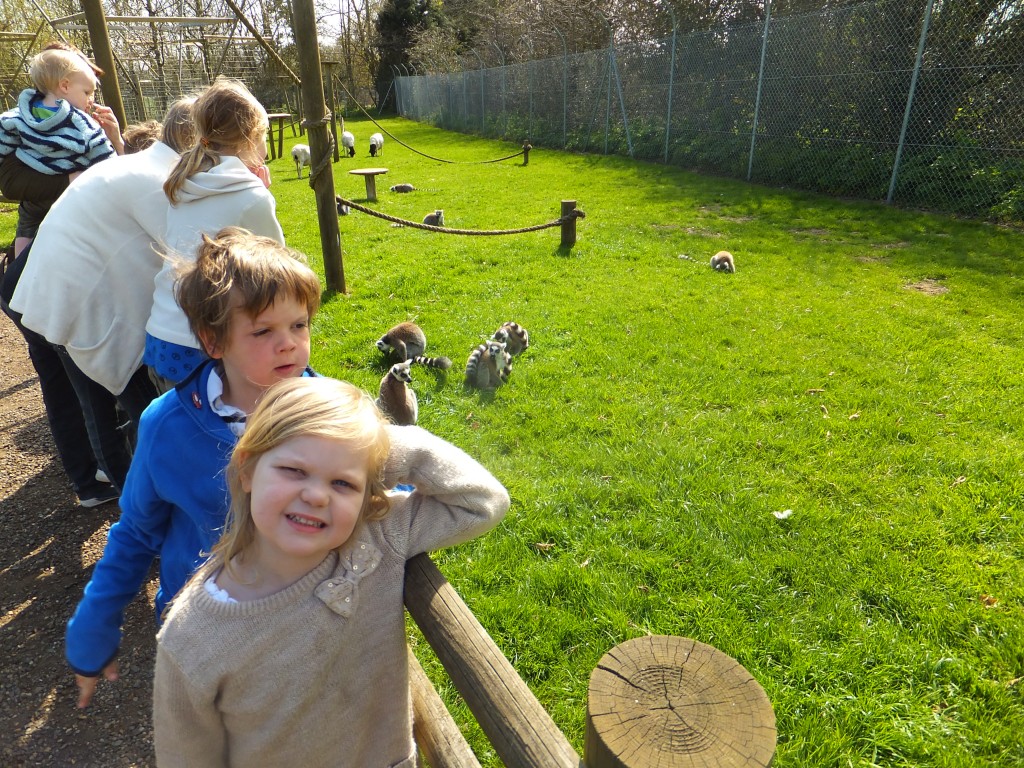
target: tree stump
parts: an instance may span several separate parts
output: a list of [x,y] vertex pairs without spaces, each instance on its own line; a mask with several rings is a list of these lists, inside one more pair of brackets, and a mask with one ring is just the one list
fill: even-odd
[[667,636],[654,636],[625,641],[604,655],[590,677],[584,760],[587,768],[721,768],[725,766],[770,766],[776,747],[775,717],[769,700],[758,682],[734,659],[712,647],[687,638]]

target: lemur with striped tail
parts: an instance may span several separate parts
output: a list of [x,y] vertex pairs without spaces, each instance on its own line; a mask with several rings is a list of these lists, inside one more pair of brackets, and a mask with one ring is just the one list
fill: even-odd
[[427,342],[425,334],[419,326],[412,322],[407,321],[395,325],[385,334],[375,342],[376,346],[385,356],[392,355],[400,362],[404,362],[412,358],[423,354]]
[[392,365],[380,382],[379,394],[376,403],[381,412],[389,418],[394,424],[402,426],[417,424],[418,415],[418,403],[416,394],[410,385],[412,381],[410,369],[412,361],[406,361]]
[[492,339],[478,346],[470,353],[465,369],[466,381],[467,386],[483,389],[493,389],[506,382],[511,372],[512,364],[512,357],[505,349],[505,344]]
[[515,322],[505,322],[493,335],[492,339],[506,344],[506,350],[510,355],[515,356],[519,355],[529,347],[529,338],[527,330]]

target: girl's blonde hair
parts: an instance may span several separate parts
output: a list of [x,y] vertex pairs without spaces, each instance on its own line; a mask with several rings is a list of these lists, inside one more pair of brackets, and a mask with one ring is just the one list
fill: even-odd
[[204,233],[194,261],[179,258],[175,298],[189,322],[191,331],[209,351],[226,347],[235,311],[242,311],[253,319],[282,297],[293,299],[306,307],[311,320],[320,306],[321,287],[318,279],[300,252],[287,248],[271,238],[255,235],[242,227],[224,227],[212,238]]
[[237,578],[232,568],[232,559],[246,551],[254,543],[256,530],[250,513],[251,497],[243,488],[243,477],[251,478],[259,459],[267,452],[296,437],[321,437],[346,443],[355,451],[366,451],[369,457],[368,484],[359,522],[381,519],[390,510],[384,484],[384,470],[390,446],[386,423],[369,394],[349,383],[322,377],[302,377],[283,380],[269,388],[248,420],[245,431],[235,448],[226,471],[231,500],[224,533],[212,551],[209,563],[202,569],[207,575],[224,566]]
[[180,190],[186,180],[197,173],[206,171],[218,164],[221,154],[235,155],[247,151],[257,151],[263,144],[269,124],[266,111],[241,81],[219,76],[197,99],[192,110],[196,144],[183,154],[166,181],[163,188],[170,202],[175,205]]

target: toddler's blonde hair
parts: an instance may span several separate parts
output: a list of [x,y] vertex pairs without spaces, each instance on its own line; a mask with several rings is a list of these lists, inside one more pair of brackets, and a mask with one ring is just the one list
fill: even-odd
[[84,56],[71,50],[57,48],[43,50],[31,59],[29,67],[29,74],[36,89],[45,94],[53,94],[57,92],[62,81],[74,73],[82,73],[95,78],[92,66]]

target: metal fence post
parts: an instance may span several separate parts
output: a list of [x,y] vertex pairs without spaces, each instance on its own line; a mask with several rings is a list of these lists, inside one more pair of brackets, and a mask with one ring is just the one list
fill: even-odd
[[759,69],[756,93],[751,140],[748,160],[747,181],[751,180],[760,102],[762,91],[764,70],[768,40],[771,9],[771,0],[765,0],[765,9],[766,9]]
[[622,114],[624,130],[626,135],[629,158],[634,159],[634,153],[629,124],[622,88],[621,80],[619,76],[616,59],[614,51],[614,44],[610,47],[611,59],[611,64],[614,72],[616,88]]
[[915,62],[907,98],[890,184],[887,195],[886,202],[892,204],[903,150],[919,74],[922,63],[934,0],[927,0]]
[[470,50],[476,57],[479,63],[480,95],[481,129],[481,135],[485,135],[485,127],[484,86],[484,77],[483,73],[484,65],[482,59],[478,53],[474,48],[470,48]]
[[674,63],[675,58],[677,35],[677,21],[675,12],[670,5],[669,8],[672,14],[673,24],[673,28],[669,67],[669,75],[667,101],[667,110],[665,131],[664,154],[663,162],[667,164],[669,160],[669,148],[671,131],[673,100],[674,73],[675,67]]
[[610,44],[607,59],[607,72],[606,111],[604,142],[604,154],[608,155],[608,148],[610,125],[611,91],[612,91],[612,71],[613,63],[612,48]]
[[560,30],[555,25],[554,29],[562,44],[563,50],[563,87],[562,91],[563,113],[562,138],[563,150],[566,146],[567,106],[567,80],[568,74],[567,47],[565,39]]

